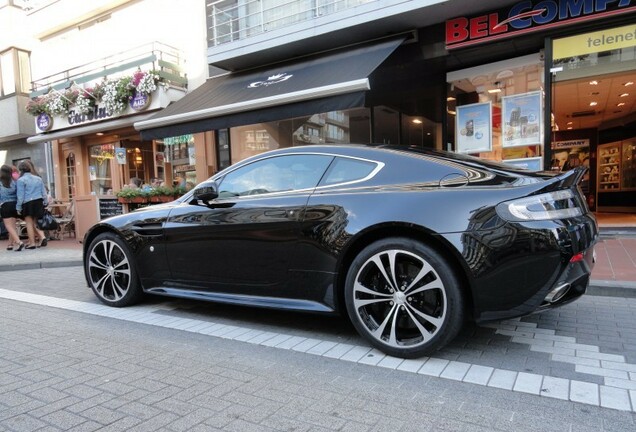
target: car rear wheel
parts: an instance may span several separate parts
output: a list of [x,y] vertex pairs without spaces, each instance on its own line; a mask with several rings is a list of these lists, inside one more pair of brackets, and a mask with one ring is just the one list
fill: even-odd
[[377,348],[392,356],[414,358],[429,354],[444,346],[457,335],[463,323],[464,315],[463,299],[458,280],[452,268],[438,252],[429,246],[411,239],[395,237],[375,242],[362,250],[352,263],[346,278],[345,299],[348,314],[358,332]]
[[113,233],[104,233],[97,236],[91,243],[86,254],[85,265],[87,278],[89,285],[99,300],[108,305],[118,307],[126,306],[136,303],[143,294],[134,268],[132,254],[125,242]]

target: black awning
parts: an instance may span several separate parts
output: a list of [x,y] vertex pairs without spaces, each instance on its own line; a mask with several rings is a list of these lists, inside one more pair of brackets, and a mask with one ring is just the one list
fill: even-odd
[[370,89],[368,77],[401,43],[403,39],[394,39],[388,41],[308,58],[299,61],[283,63],[257,70],[233,73],[209,79],[201,86],[147,120],[136,122],[134,126],[140,131],[143,139],[153,139],[256,123],[364,106],[364,93]]

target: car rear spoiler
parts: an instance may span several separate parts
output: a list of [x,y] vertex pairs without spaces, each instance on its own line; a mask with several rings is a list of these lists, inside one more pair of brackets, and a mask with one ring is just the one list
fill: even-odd
[[557,190],[569,189],[579,184],[589,167],[580,166],[571,170],[564,172],[552,177],[546,177],[544,182],[536,184],[537,188],[536,192],[549,192]]

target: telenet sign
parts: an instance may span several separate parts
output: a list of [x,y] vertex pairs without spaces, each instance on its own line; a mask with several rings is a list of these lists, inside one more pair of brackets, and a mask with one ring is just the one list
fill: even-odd
[[553,59],[561,59],[581,55],[618,49],[636,46],[636,25],[630,25],[622,27],[613,28],[560,39],[553,40]]

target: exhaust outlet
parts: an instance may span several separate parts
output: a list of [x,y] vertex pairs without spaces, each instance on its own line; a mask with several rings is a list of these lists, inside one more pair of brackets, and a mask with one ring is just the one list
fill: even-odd
[[555,288],[551,290],[545,298],[544,301],[552,304],[557,302],[564,297],[569,290],[571,286],[569,283],[564,283],[559,285]]

